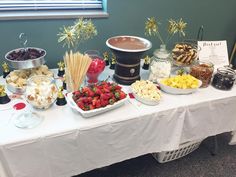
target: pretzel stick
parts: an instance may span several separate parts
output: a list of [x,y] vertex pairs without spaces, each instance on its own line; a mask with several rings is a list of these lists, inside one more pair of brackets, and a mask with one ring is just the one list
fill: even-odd
[[69,88],[73,91],[77,90],[80,86],[83,81],[84,78],[92,60],[91,59],[88,55],[82,55],[82,54],[78,52],[74,53],[71,50],[70,53],[66,52],[64,59],[66,70],[66,78]]

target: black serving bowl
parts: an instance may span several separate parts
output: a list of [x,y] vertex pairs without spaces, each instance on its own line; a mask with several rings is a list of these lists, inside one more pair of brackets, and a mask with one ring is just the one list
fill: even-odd
[[135,36],[117,36],[109,38],[106,42],[106,45],[109,47],[116,57],[116,61],[117,61],[115,68],[115,72],[113,76],[114,79],[120,84],[129,85],[140,79],[140,60],[144,53],[145,52],[151,48],[152,46],[151,42],[143,38]]

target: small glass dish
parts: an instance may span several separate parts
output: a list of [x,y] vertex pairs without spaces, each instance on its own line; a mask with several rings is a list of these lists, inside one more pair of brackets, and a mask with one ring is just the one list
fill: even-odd
[[27,129],[33,128],[37,126],[43,121],[43,117],[38,113],[33,111],[31,106],[25,102],[18,102],[12,106],[13,107],[8,109],[14,109],[12,116],[13,121],[14,125],[18,128]]
[[32,108],[26,108],[26,110],[19,110],[15,111],[12,117],[14,122],[15,126],[19,128],[26,129],[35,128],[37,126],[43,121],[43,117],[39,114],[36,112],[31,111],[33,110],[29,110]]

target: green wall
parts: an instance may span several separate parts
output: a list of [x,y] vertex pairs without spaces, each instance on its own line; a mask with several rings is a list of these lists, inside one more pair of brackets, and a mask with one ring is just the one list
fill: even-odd
[[[154,16],[161,21],[164,27],[166,20],[172,18],[176,19],[182,17],[188,24],[187,32],[188,38],[196,38],[198,29],[202,24],[204,27],[204,40],[222,40],[226,39],[228,43],[228,51],[231,52],[233,44],[236,39],[236,0],[230,0],[225,1],[219,0],[205,0],[203,1],[191,0],[113,0],[108,0],[108,9],[109,17],[102,19],[95,19],[94,22],[97,27],[99,34],[93,39],[81,45],[80,48],[82,52],[89,49],[97,49],[102,52],[108,50],[105,44],[106,39],[115,35],[135,35],[144,37],[144,22],[146,17]],[[27,34],[29,41],[29,46],[41,47],[47,50],[47,64],[51,67],[56,67],[56,62],[62,58],[66,49],[57,43],[57,34],[60,26],[72,24],[73,19],[69,20],[36,20],[0,21],[0,56],[3,62],[4,54],[8,51],[20,47],[18,39],[19,33],[23,32]],[[155,38],[149,38],[153,44],[153,48],[148,52],[151,54],[153,50],[159,47],[159,41]]]

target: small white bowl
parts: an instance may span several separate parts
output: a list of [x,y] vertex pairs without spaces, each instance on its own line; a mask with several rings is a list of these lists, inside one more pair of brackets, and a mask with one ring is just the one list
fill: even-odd
[[145,98],[143,98],[139,96],[133,91],[132,90],[133,96],[134,94],[135,99],[142,103],[147,105],[154,106],[159,104],[160,100],[157,101]]

